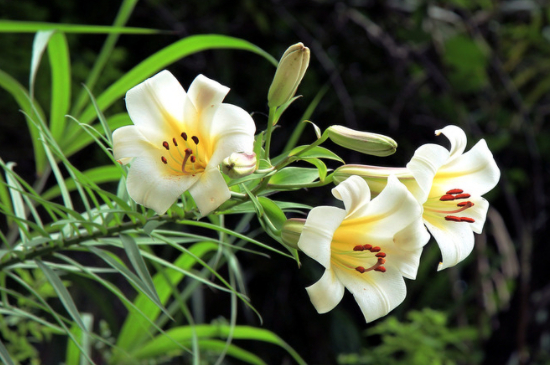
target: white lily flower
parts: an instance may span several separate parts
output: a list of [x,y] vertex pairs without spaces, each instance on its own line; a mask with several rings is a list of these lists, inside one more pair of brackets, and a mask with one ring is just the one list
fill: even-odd
[[441,270],[456,265],[470,254],[474,246],[474,233],[481,233],[485,221],[489,203],[481,196],[494,188],[500,177],[500,171],[485,141],[481,139],[469,152],[464,153],[467,141],[464,131],[456,126],[449,126],[436,131],[436,135],[444,135],[452,142],[450,151],[440,145],[428,144],[419,147],[406,168],[385,168],[369,166],[351,165],[336,169],[335,181],[340,181],[350,174],[360,175],[368,182],[373,192],[380,191],[384,187],[383,178],[394,173],[407,187],[423,207],[423,221],[438,243],[442,256],[442,261],[437,270]]
[[325,267],[325,272],[319,281],[306,288],[312,302],[319,313],[325,313],[333,309],[342,299],[345,287],[353,294],[364,315],[367,323],[385,315],[403,301],[406,295],[406,287],[403,277],[415,279],[422,249],[429,239],[429,235],[422,223],[421,217],[422,211],[421,207],[405,187],[393,174],[388,179],[387,187],[375,198],[371,201],[369,186],[363,179],[357,176],[350,177],[332,190],[334,196],[343,201],[345,209],[327,206],[316,207],[310,211],[297,244],[302,251]]
[[121,127],[113,132],[113,147],[115,159],[124,164],[131,162],[127,180],[128,193],[136,202],[154,210],[159,214],[163,214],[185,191],[189,191],[202,215],[206,215],[230,198],[230,192],[218,167],[222,160],[235,152],[252,152],[255,129],[255,125],[250,115],[240,107],[221,102],[230,89],[202,75],[197,76],[186,93],[175,77],[169,71],[163,71],[129,90],[126,95],[126,106],[134,125]]

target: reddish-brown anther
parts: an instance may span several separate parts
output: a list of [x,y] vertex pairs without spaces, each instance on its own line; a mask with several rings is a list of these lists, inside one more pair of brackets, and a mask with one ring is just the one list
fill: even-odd
[[456,200],[457,199],[465,199],[470,198],[470,194],[464,193],[465,194],[461,194],[455,195]]
[[386,268],[384,266],[381,266],[377,267],[373,270],[375,271],[382,272],[386,272]]
[[191,154],[190,159],[191,163],[195,163],[196,161],[196,156],[192,155]]
[[199,141],[198,137],[195,136],[191,137],[191,138],[196,145],[198,145]]
[[372,245],[368,244],[364,244],[366,245],[363,245],[363,248],[366,250],[370,250],[372,249]]
[[167,159],[163,156],[161,156],[161,161],[165,164],[167,164]]
[[383,258],[387,256],[386,255],[384,252],[380,252],[378,253],[374,256],[379,257]]
[[355,270],[361,273],[364,273],[366,271],[364,267],[360,266],[359,266],[355,268]]
[[456,198],[455,195],[446,194],[446,195],[441,196],[440,199],[442,201],[450,201],[455,199]]
[[461,217],[460,220],[462,222],[473,223],[476,221],[472,218],[466,217]]
[[168,150],[169,150],[169,146],[168,142],[164,141],[162,144],[165,149]]
[[358,245],[354,247],[353,250],[354,251],[364,251],[364,247],[362,245]]
[[470,201],[465,201],[467,202],[461,202],[457,204],[457,206],[462,207],[470,207],[475,206],[473,205],[475,204]]
[[178,145],[175,138],[173,138],[173,142],[176,147],[178,146]]
[[381,251],[381,248],[378,246],[376,246],[372,248],[369,250],[372,252],[377,252]]
[[448,191],[447,190],[446,194],[459,194],[463,193],[463,190],[461,189],[452,189]]
[[461,220],[461,218],[460,217],[448,215],[448,216],[445,217],[445,220],[449,221],[460,222]]
[[186,133],[184,131],[183,133],[182,131],[181,136],[185,141],[187,141],[187,137],[188,138]]

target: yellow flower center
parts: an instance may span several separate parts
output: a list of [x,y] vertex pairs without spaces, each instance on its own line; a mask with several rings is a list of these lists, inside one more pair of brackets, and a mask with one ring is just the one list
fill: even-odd
[[350,231],[346,232],[341,228],[336,230],[331,245],[331,263],[344,269],[349,270],[354,270],[362,274],[370,271],[385,272],[386,268],[383,266],[386,262],[387,255],[383,252],[379,246],[374,246],[370,244],[356,245],[349,244],[357,239],[357,235]]
[[443,218],[447,221],[458,222],[474,223],[475,219],[465,216],[457,216],[456,214],[461,213],[469,208],[473,207],[474,203],[466,199],[470,198],[470,194],[466,193],[461,189],[452,189],[447,191],[444,195],[430,198],[424,203],[424,214]]
[[190,138],[186,132],[182,132],[179,137],[173,137],[171,141],[163,141],[162,146],[167,152],[161,156],[161,160],[171,172],[172,174],[181,175],[193,175],[203,172],[207,164],[206,159],[203,153],[200,153],[199,147],[200,139],[196,136],[191,136]]

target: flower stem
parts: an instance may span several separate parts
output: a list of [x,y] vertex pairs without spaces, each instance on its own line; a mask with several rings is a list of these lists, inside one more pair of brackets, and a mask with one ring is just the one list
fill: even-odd
[[265,139],[265,147],[264,145],[265,153],[265,159],[270,162],[270,150],[271,140],[274,123],[275,116],[277,108],[272,106],[269,110],[268,122]]

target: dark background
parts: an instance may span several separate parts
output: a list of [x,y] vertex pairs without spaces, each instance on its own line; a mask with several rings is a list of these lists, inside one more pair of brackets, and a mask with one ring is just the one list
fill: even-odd
[[[418,336],[440,342],[427,347],[443,346],[447,363],[518,364],[550,364],[549,280],[548,207],[550,132],[548,117],[550,110],[550,6],[542,1],[486,1],[466,0],[444,1],[268,1],[234,0],[193,1],[149,0],[138,3],[127,25],[169,30],[169,34],[141,36],[121,35],[117,48],[93,92],[97,94],[141,60],[181,38],[197,34],[222,34],[242,38],[259,46],[278,59],[287,47],[299,41],[311,48],[311,65],[297,93],[304,96],[290,107],[274,133],[272,151],[279,153],[306,107],[325,84],[331,86],[310,119],[323,129],[333,124],[390,135],[400,145],[395,155],[385,158],[358,155],[326,143],[348,163],[404,166],[421,143],[446,143],[444,138],[435,138],[434,131],[452,123],[461,127],[469,135],[469,148],[484,137],[503,174],[497,187],[485,196],[492,204],[483,234],[476,236],[476,248],[466,261],[451,269],[436,273],[439,251],[433,240],[426,246],[417,281],[408,281],[409,296],[391,315],[401,321],[418,325],[410,334],[391,332],[404,345]],[[339,354],[362,354],[367,357],[348,360],[340,356],[340,363],[371,363],[367,356],[379,356],[388,343],[384,336],[364,334],[382,321],[367,325],[349,292],[336,310],[322,316],[316,313],[304,289],[322,275],[318,265],[304,256],[301,270],[291,260],[275,256],[270,259],[239,254],[253,304],[263,316],[263,326],[279,335],[300,353],[309,364],[336,364]],[[266,94],[275,68],[259,56],[241,51],[217,50],[203,52],[183,59],[168,67],[186,88],[199,72],[232,88],[226,101],[253,112],[258,131],[265,129],[267,118]],[[0,19],[108,25],[113,22],[120,4],[116,1],[0,0]],[[23,117],[9,94],[0,89],[0,155],[4,161],[17,161],[19,173],[33,182],[33,156]],[[0,68],[27,86],[33,34],[0,34]],[[105,38],[100,35],[68,35],[76,95]],[[228,314],[229,298],[205,288],[204,322]],[[410,310],[435,309],[447,321],[438,327],[445,335],[425,335],[426,318],[416,320],[406,317]],[[303,192],[281,195],[280,200],[296,200],[313,205],[336,204],[328,187],[307,194]],[[268,364],[291,363],[287,354],[274,346],[249,342],[242,346],[260,355]],[[100,151],[89,148],[71,158],[82,170],[108,162]],[[96,308],[96,315],[107,319],[115,334],[120,324],[116,306]],[[37,98],[48,101],[47,59],[37,80]],[[385,357],[386,363],[423,363],[400,351]],[[260,325],[258,318],[242,305],[238,323]],[[300,142],[309,143],[314,140],[313,130],[307,127]],[[108,114],[125,109],[122,100],[108,110]],[[452,339],[446,337],[464,330],[469,334]],[[457,347],[453,340],[462,343],[457,354],[449,350]],[[49,346],[43,353],[61,352]],[[56,363],[44,356],[43,364]],[[92,293],[74,293],[83,298]]]

